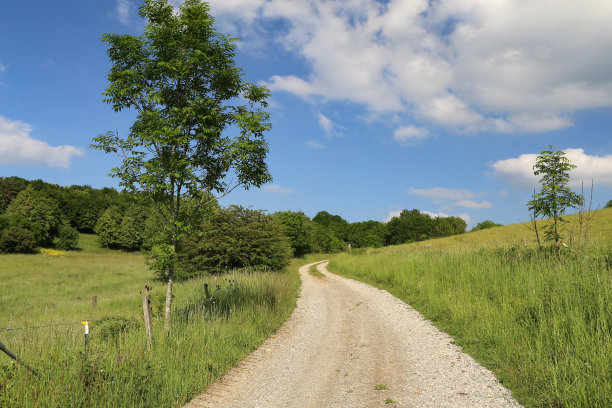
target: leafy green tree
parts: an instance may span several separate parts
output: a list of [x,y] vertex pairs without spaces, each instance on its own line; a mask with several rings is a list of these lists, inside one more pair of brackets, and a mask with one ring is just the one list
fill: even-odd
[[605,206],[605,208],[612,208],[612,200],[609,200]]
[[383,223],[371,220],[370,221],[350,223],[347,240],[350,243],[352,248],[381,247],[385,244],[385,227]]
[[104,211],[96,224],[95,231],[98,235],[98,240],[103,247],[117,249],[121,247],[121,225],[123,217],[117,206],[113,206]]
[[312,222],[316,223],[333,232],[336,237],[341,240],[347,240],[349,227],[349,223],[338,215],[333,215],[325,211],[321,211],[313,217]]
[[[105,101],[116,110],[135,109],[137,116],[127,137],[111,132],[95,137],[92,147],[123,157],[122,165],[112,170],[112,175],[119,178],[121,185],[132,191],[142,191],[150,198],[165,221],[170,237],[166,243],[175,255],[177,242],[193,223],[193,213],[206,204],[211,194],[226,195],[239,185],[246,189],[253,186],[258,187],[271,180],[265,160],[268,150],[264,135],[270,128],[269,115],[265,110],[269,93],[268,89],[243,81],[241,70],[235,66],[236,41],[216,32],[208,4],[195,0],[186,0],[177,11],[165,0],[145,0],[138,11],[147,22],[143,36],[105,34],[102,39],[109,44],[108,54],[112,64]],[[165,328],[170,328],[174,267],[167,269],[167,288],[165,312]],[[189,212],[182,206],[184,198],[193,198],[197,203]],[[228,172],[233,175],[236,184],[227,181]]]
[[20,192],[26,188],[29,182],[23,178],[15,177],[5,177],[7,178],[0,177],[0,214],[4,213],[4,212],[10,203]]
[[183,272],[188,277],[204,273],[221,273],[233,269],[249,268],[260,269],[282,270],[289,264],[292,254],[288,238],[283,234],[283,226],[278,219],[267,214],[261,210],[254,210],[237,206],[230,207],[216,211],[210,218],[204,222],[200,232],[187,236],[183,241],[179,257]]
[[119,243],[122,249],[131,250],[139,250],[143,243],[145,231],[145,225],[147,217],[147,210],[145,207],[138,205],[131,205],[126,211],[119,227]]
[[285,211],[272,214],[282,223],[284,234],[288,237],[293,253],[293,257],[300,257],[313,252],[314,248],[313,227],[309,218],[302,212]]
[[502,226],[503,225],[495,223],[491,220],[484,220],[484,221],[477,223],[477,225],[471,229],[472,232],[475,231],[491,228]]
[[580,195],[571,191],[567,184],[569,181],[569,171],[576,168],[565,156],[564,152],[559,150],[554,146],[549,146],[541,152],[536,159],[536,163],[533,168],[535,176],[541,176],[539,181],[542,186],[540,193],[534,193],[533,198],[527,205],[530,211],[534,213],[536,217],[544,217],[548,218],[552,221],[544,227],[544,239],[550,242],[556,243],[562,240],[562,226],[566,221],[563,216],[568,208],[574,208],[580,205],[583,201],[583,197]]
[[64,220],[57,201],[36,190],[30,185],[26,189],[21,191],[9,205],[4,213],[10,217],[20,217],[26,220],[29,224],[28,228],[35,238],[36,245],[41,246],[52,246],[54,238],[58,236],[59,228],[62,224]]
[[422,240],[433,237],[434,221],[430,216],[416,209],[410,211],[406,210],[402,210],[399,217],[392,218],[385,226],[385,237],[387,245],[393,245]]
[[70,226],[68,222],[63,222],[60,226],[58,230],[58,237],[56,247],[60,249],[69,250],[78,248],[79,235],[77,230]]

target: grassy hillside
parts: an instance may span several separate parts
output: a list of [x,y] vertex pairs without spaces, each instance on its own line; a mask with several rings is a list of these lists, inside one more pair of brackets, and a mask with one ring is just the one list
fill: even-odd
[[[173,308],[173,328],[170,334],[164,334],[162,309],[165,286],[153,280],[141,254],[106,250],[98,248],[94,236],[83,235],[81,239],[81,250],[62,253],[47,250],[35,255],[0,255],[0,341],[42,374],[36,377],[0,352],[0,407],[140,407],[144,406],[167,407],[181,406],[258,346],[286,320],[294,308],[299,284],[296,262],[286,273],[233,273],[215,278],[209,277],[176,284]],[[155,344],[150,350],[146,347],[140,292],[145,283],[152,284]],[[89,347],[85,354],[83,327],[80,322],[86,319],[91,322]],[[203,289],[205,283],[209,284],[212,300],[206,301]],[[93,308],[91,296],[97,296],[97,306]]]
[[522,245],[534,246],[529,231],[520,225],[502,227],[431,241],[339,255],[331,260],[330,267],[332,271],[384,288],[413,306],[440,328],[450,333],[464,350],[493,371],[521,403],[528,407],[612,407],[612,258],[611,245],[612,209],[598,212],[591,234],[591,245],[573,253],[567,250],[559,257],[553,252],[542,253]]

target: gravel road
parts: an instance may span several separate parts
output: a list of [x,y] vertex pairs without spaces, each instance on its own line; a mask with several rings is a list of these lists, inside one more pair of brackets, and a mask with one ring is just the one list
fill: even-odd
[[308,273],[309,264],[300,268],[302,287],[296,310],[282,328],[259,348],[202,394],[190,402],[185,408],[208,407],[423,407],[521,407],[491,373],[461,351],[447,334],[441,332],[408,305],[386,292],[361,283],[332,274],[326,270],[327,261],[316,266],[326,277],[314,277]]

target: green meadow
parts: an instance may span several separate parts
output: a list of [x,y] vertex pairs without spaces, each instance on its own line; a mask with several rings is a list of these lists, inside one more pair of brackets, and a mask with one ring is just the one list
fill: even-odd
[[[164,333],[162,311],[165,288],[162,283],[153,281],[142,254],[99,249],[93,236],[81,235],[81,250],[64,252],[44,251],[34,255],[4,255],[0,257],[0,342],[40,373],[36,376],[0,352],[0,407],[178,407],[187,402],[247,355],[280,327],[294,309],[299,287],[298,262],[294,262],[286,272],[235,272],[216,277],[204,277],[175,285],[172,330]],[[148,347],[143,326],[141,292],[145,283],[152,287],[154,345]],[[89,346],[85,348],[83,319],[90,322]],[[208,284],[211,298],[206,300],[203,284]],[[98,297],[94,308],[92,296]]]
[[[539,252],[532,234],[523,224],[500,227],[441,239],[386,248],[341,254],[331,260],[330,270],[387,290],[408,303],[441,329],[451,334],[462,349],[494,372],[500,381],[511,390],[516,399],[527,407],[612,407],[612,209],[598,211],[589,233],[589,243],[581,248],[562,247],[560,256],[556,250]],[[569,216],[568,230],[577,227],[577,216]]]

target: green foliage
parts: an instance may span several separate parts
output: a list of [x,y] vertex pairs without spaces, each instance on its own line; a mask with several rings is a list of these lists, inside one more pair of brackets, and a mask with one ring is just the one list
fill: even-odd
[[[106,34],[101,38],[109,45],[108,54],[112,65],[108,77],[110,83],[104,94],[107,102],[118,112],[127,109],[135,109],[137,116],[126,138],[110,131],[95,138],[92,148],[122,156],[121,166],[112,169],[111,175],[119,179],[121,185],[132,191],[141,191],[157,204],[154,208],[163,216],[170,233],[168,242],[174,251],[179,240],[193,224],[195,213],[208,202],[212,193],[226,195],[239,185],[246,189],[259,186],[271,180],[265,159],[269,148],[263,136],[271,128],[267,106],[269,92],[266,88],[245,82],[241,70],[235,66],[235,41],[217,32],[207,4],[198,0],[186,0],[177,10],[166,0],[145,0],[138,12],[147,23],[142,36]],[[159,271],[159,275],[166,275],[172,284],[174,270],[172,266],[169,271]],[[190,208],[182,205],[187,197],[197,203]],[[229,173],[235,178],[237,185],[231,185],[225,180]],[[172,291],[170,286],[167,299],[170,305]],[[230,128],[235,136],[227,135]],[[169,314],[165,319],[169,328]]]
[[33,234],[29,230],[17,227],[11,227],[13,226],[0,230],[0,253],[23,253],[32,252],[36,246],[36,242]]
[[347,240],[349,231],[349,223],[338,215],[333,215],[325,211],[321,211],[314,216],[312,222],[319,224],[325,228],[330,231],[340,240]]
[[199,232],[187,236],[182,242],[179,257],[183,272],[187,277],[203,273],[221,273],[229,270],[246,268],[264,270],[282,270],[289,264],[292,252],[288,238],[283,233],[283,226],[276,218],[266,214],[261,210],[253,210],[237,206],[232,206],[217,211],[204,222]]
[[167,244],[161,243],[162,244],[157,244],[152,247],[147,259],[147,263],[152,271],[154,271],[156,279],[164,281],[167,281],[169,275],[175,267],[177,256],[177,254],[172,246]]
[[79,233],[76,229],[71,227],[68,223],[63,223],[59,226],[58,233],[58,239],[56,243],[56,248],[66,250],[70,250],[78,248],[79,237]]
[[612,208],[612,200],[609,200],[605,206],[604,208]]
[[112,206],[105,210],[97,222],[95,229],[96,234],[98,235],[98,239],[102,247],[116,249],[120,247],[122,238],[120,227],[121,229],[122,216],[117,206]]
[[24,179],[17,177],[0,177],[0,215],[4,212],[12,200],[23,190],[27,187],[28,181]]
[[131,329],[135,328],[137,325],[135,321],[122,316],[105,316],[95,320],[92,325],[93,329],[91,334],[104,340],[111,340],[115,342],[119,342],[119,336],[126,334]]
[[556,243],[562,240],[562,227],[565,222],[563,216],[568,208],[574,208],[580,205],[583,201],[583,197],[580,195],[571,191],[567,185],[569,181],[569,171],[576,168],[565,156],[565,152],[557,150],[555,146],[548,146],[547,149],[543,150],[537,158],[534,170],[535,175],[541,175],[540,182],[542,189],[539,193],[534,193],[533,198],[527,205],[530,212],[536,217],[545,217],[551,219],[551,223],[545,226],[544,233],[545,240],[552,243]]
[[137,205],[131,205],[126,211],[119,227],[119,243],[121,248],[128,250],[139,250],[143,244],[147,214],[147,208]]
[[370,221],[351,223],[349,226],[347,239],[353,248],[357,248],[376,247],[374,248],[382,247],[385,243],[385,225],[379,221]]
[[313,229],[309,218],[302,212],[283,211],[272,214],[282,223],[284,234],[288,237],[293,253],[293,257],[301,257],[314,251],[312,235]]
[[28,186],[27,188],[21,191],[9,205],[6,210],[5,215],[12,217],[20,217],[26,220],[28,224],[28,229],[33,233],[37,246],[51,246],[54,238],[58,236],[60,226],[64,221],[63,215],[56,200]]
[[484,220],[484,221],[477,223],[477,225],[470,230],[472,231],[476,231],[491,228],[502,226],[503,225],[495,223],[491,220]]
[[404,210],[401,212],[399,217],[392,218],[385,226],[385,241],[387,245],[395,245],[405,243],[412,242],[464,233],[467,225],[465,221],[458,217],[440,217],[434,218],[416,209],[410,211]]

